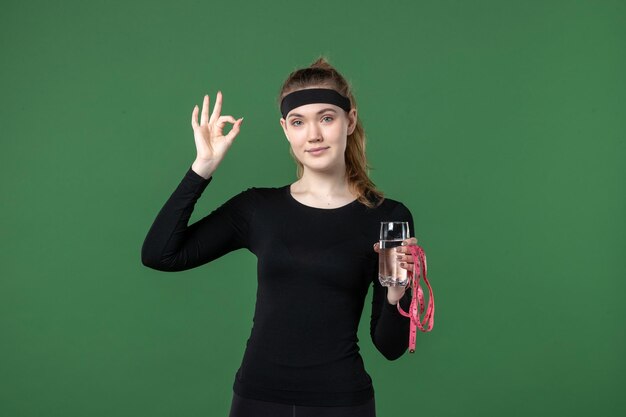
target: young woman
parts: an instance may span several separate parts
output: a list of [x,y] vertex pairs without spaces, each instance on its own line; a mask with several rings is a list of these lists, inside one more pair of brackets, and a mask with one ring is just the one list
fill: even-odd
[[[145,266],[163,271],[178,271],[197,267],[237,249],[246,248],[258,258],[258,286],[254,322],[241,365],[235,376],[230,417],[305,417],[370,417],[375,416],[374,388],[359,353],[357,331],[369,285],[374,286],[371,303],[370,332],[373,343],[387,360],[396,360],[408,347],[409,320],[396,310],[398,301],[406,312],[410,303],[410,292],[403,287],[382,287],[378,280],[378,235],[381,221],[408,221],[412,232],[414,228],[412,214],[401,202],[384,197],[368,177],[364,130],[357,116],[356,102],[347,81],[321,57],[310,66],[291,72],[279,93],[280,122],[297,166],[297,180],[291,184],[269,188],[252,187],[236,195],[196,223],[187,225],[195,204],[204,191],[240,130],[243,119],[221,114],[222,94],[218,92],[213,110],[209,118],[209,96],[205,95],[198,125],[198,106],[194,107],[191,120],[197,151],[196,159],[157,216],[145,239],[142,249],[142,261]],[[407,246],[397,248],[404,269],[413,270],[413,260]],[[410,237],[402,245],[416,245],[418,240]],[[233,125],[229,133],[222,134],[226,122]]]

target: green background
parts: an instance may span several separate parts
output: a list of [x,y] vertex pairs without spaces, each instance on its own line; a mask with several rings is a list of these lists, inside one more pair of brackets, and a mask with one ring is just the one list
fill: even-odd
[[275,96],[288,73],[324,54],[352,83],[366,132],[372,179],[390,197],[404,202],[413,211],[417,236],[426,253],[437,307],[433,332],[418,334],[418,351],[390,363],[375,350],[368,335],[368,302],[359,333],[365,365],[375,382],[378,416],[617,416],[626,413],[624,268],[625,264],[626,3],[619,1],[360,1],[275,2],[4,1],[0,15],[1,150],[0,416],[227,416],[234,378],[250,330],[256,287],[256,258],[242,249],[189,272],[163,273],[142,266],[139,251],[152,221],[195,158],[190,112],[205,94],[224,93],[223,113],[245,118],[243,128],[190,219],[194,222],[249,186],[279,186],[295,181],[295,168],[279,123]]

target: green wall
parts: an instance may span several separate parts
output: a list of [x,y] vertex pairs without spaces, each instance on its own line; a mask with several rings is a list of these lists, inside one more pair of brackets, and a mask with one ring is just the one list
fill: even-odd
[[533,1],[275,2],[211,1],[4,2],[0,16],[1,233],[0,272],[0,416],[40,416],[226,416],[234,378],[250,330],[256,287],[256,257],[240,250],[194,270],[169,274],[145,268],[140,261],[140,247],[153,219],[193,161],[195,150],[190,120],[193,106],[219,89],[224,93],[223,114],[246,117],[241,131],[190,221],[196,221],[233,195],[250,186],[279,186],[295,181],[295,170],[279,122],[275,98],[286,74],[323,54],[352,81],[366,131],[372,179],[388,196],[403,201],[414,213],[417,237],[426,251],[437,308],[433,332],[418,335],[418,352],[389,363],[371,346],[367,304],[359,334],[365,364],[374,381],[379,416],[613,416],[626,414],[624,271],[626,266],[625,187],[626,3],[619,1]]

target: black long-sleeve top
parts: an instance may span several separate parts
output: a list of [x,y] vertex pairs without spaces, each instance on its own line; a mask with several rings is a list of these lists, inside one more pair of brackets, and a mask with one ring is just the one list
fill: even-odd
[[[412,214],[402,203],[387,198],[377,208],[369,208],[356,200],[339,208],[325,209],[303,205],[291,195],[289,185],[275,188],[249,188],[233,197],[199,221],[188,225],[195,203],[213,178],[205,179],[189,168],[180,183],[157,215],[143,243],[141,255],[143,265],[162,271],[180,271],[200,266],[237,249],[246,248],[257,256],[257,298],[252,328],[241,365],[235,376],[233,388],[238,395],[254,399],[300,405],[325,406],[355,405],[365,402],[374,395],[372,380],[366,371],[359,351],[357,331],[369,285],[374,285],[371,304],[370,335],[375,346],[389,361],[399,358],[408,348],[409,319],[401,315],[386,297],[386,290],[378,281],[378,256],[372,245],[379,239],[380,221],[409,221],[411,233],[414,229]],[[410,303],[410,291],[406,292],[400,304],[406,312]]]

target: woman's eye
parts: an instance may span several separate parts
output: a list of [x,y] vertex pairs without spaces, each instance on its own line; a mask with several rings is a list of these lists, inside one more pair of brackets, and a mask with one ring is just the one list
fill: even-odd
[[[294,120],[296,121],[292,121],[291,124],[293,126],[300,126],[300,125],[303,122],[299,120]],[[324,116],[322,119],[322,120],[329,119],[329,121],[332,121],[333,119],[333,117],[331,116]],[[301,123],[299,124],[297,123]]]

